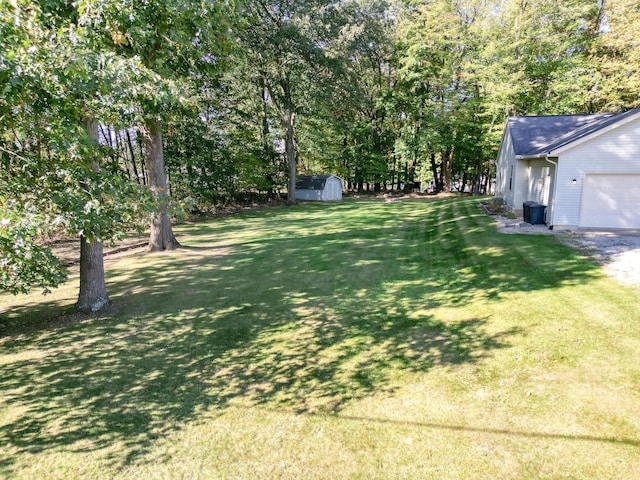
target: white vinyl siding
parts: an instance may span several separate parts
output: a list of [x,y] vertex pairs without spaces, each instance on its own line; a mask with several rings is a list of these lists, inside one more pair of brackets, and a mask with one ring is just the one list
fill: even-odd
[[553,226],[577,227],[580,223],[581,204],[583,197],[583,191],[586,175],[593,174],[612,174],[635,175],[640,174],[640,117],[603,133],[564,151],[559,154],[554,217],[553,215]]
[[523,208],[523,202],[528,201],[528,197],[529,193],[528,189],[529,185],[529,167],[528,162],[517,161],[515,165],[513,183],[514,192],[513,201],[514,203],[513,210],[521,212]]
[[513,209],[514,206],[515,178],[511,176],[515,174],[516,166],[516,162],[513,144],[507,126],[506,129],[496,163],[496,197],[502,198],[505,204]]
[[295,197],[297,200],[318,201],[322,201],[322,194],[323,190],[301,189],[296,189],[295,193]]
[[549,205],[550,201],[550,192],[553,186],[553,176],[555,166],[545,160],[531,160],[529,164],[528,195],[525,201],[534,201],[539,204]]
[[522,211],[522,203],[527,200],[528,188],[528,163],[516,160],[512,139],[507,127],[507,129],[504,135],[503,140],[497,161],[496,190],[496,197],[502,198],[505,204],[511,209],[515,211]]

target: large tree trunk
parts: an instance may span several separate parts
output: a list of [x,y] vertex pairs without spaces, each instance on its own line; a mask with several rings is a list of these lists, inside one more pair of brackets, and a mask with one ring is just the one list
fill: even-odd
[[446,193],[451,192],[452,176],[452,168],[453,160],[454,156],[455,146],[452,145],[448,150],[442,153],[442,163],[441,167],[442,183],[442,191]]
[[[88,312],[95,312],[104,308],[110,304],[106,288],[104,272],[103,247],[102,243],[98,240],[89,241],[82,235],[80,238],[80,284],[78,300],[76,304],[76,308],[81,311]],[[87,133],[93,140],[98,141],[98,125],[96,121],[92,119],[87,119],[84,126]],[[99,172],[100,166],[97,159],[92,162],[92,169]]]
[[433,151],[430,154],[430,164],[433,177],[434,186],[436,194],[441,192],[442,188],[441,182],[438,170],[436,159],[436,155]]
[[297,156],[295,147],[294,130],[294,122],[295,114],[293,113],[291,108],[287,108],[284,115],[285,131],[285,150],[288,168],[289,178],[287,196],[287,204],[296,204],[295,192],[296,186],[297,160]]
[[158,122],[148,122],[143,130],[144,153],[149,187],[157,202],[158,210],[152,217],[149,244],[149,251],[155,251],[172,250],[180,246],[173,233],[170,218],[168,212],[168,200],[167,177],[163,153],[163,146],[161,126]]
[[107,307],[110,303],[106,288],[104,272],[103,249],[102,243],[98,240],[89,241],[82,235],[80,239],[81,244],[80,253],[80,289],[76,308],[81,311],[86,312],[95,312]]

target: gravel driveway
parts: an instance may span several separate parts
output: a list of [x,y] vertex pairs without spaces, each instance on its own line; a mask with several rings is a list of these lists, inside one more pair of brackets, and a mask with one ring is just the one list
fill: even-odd
[[606,274],[615,278],[621,283],[627,285],[640,285],[640,234],[622,234],[587,232],[586,233],[566,234],[560,237],[561,241],[568,244],[585,250],[593,255],[603,267]]
[[582,250],[593,256],[602,266],[606,274],[616,279],[621,283],[627,285],[640,285],[640,234],[622,233],[587,232],[570,232],[549,230],[545,225],[531,225],[520,220],[514,220],[499,216],[494,216],[497,222],[498,232],[508,234],[552,234],[557,236],[559,240],[566,244]]

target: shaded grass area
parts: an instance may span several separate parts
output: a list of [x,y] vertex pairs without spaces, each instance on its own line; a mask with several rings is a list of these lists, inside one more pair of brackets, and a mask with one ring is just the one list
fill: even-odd
[[[59,328],[41,329],[56,312],[67,311],[76,293],[71,285],[56,298],[2,299],[8,335],[0,344],[0,446],[0,470],[8,476],[158,476],[211,478],[212,467],[219,477],[258,478],[380,478],[434,475],[450,478],[482,478],[475,469],[478,452],[444,470],[437,470],[457,448],[472,451],[489,436],[500,435],[544,442],[540,456],[527,457],[526,451],[511,452],[515,461],[483,459],[487,477],[537,476],[545,461],[557,442],[590,442],[619,455],[618,472],[639,471],[640,417],[636,410],[640,372],[634,361],[640,342],[638,291],[621,288],[602,276],[596,264],[548,236],[499,235],[473,199],[383,203],[377,200],[299,206],[238,214],[221,220],[180,227],[180,241],[187,247],[175,253],[130,257],[108,266],[108,284],[115,311],[81,321],[68,316],[54,322]],[[398,431],[413,438],[416,429],[441,435],[414,441],[422,447],[381,460],[380,453],[390,451]],[[322,444],[328,457],[347,447],[338,457],[353,463],[353,471],[345,471],[307,450],[309,444]],[[295,468],[282,467],[282,458],[272,453],[274,437],[284,443]],[[583,467],[571,466],[570,473],[588,477],[593,470],[587,455]],[[317,428],[330,430],[329,442],[317,439]],[[492,447],[497,458],[510,449],[500,443]],[[282,424],[287,432],[298,424],[297,436],[275,431]],[[428,450],[433,457],[430,463],[416,460]],[[561,464],[550,475],[566,474]],[[443,441],[440,454],[429,450]],[[362,449],[373,463],[357,456]],[[414,471],[397,469],[414,463]]]

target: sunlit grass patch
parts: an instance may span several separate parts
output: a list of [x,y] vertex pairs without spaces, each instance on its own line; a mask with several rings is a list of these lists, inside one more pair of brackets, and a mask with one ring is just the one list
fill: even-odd
[[0,297],[0,311],[11,327],[0,343],[0,472],[10,478],[535,478],[635,478],[640,472],[640,370],[640,297],[637,290],[624,288],[602,274],[596,263],[549,236],[499,235],[473,199],[385,202],[371,199],[246,212],[203,223],[185,224],[176,229],[184,248],[169,254],[137,254],[107,264],[107,280],[114,311],[79,321],[55,321],[60,314],[68,314],[77,294],[72,282],[53,292],[56,297]]

